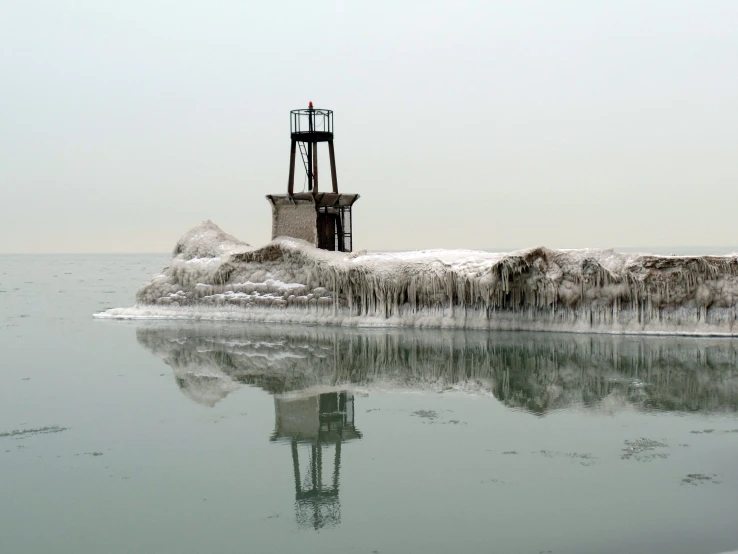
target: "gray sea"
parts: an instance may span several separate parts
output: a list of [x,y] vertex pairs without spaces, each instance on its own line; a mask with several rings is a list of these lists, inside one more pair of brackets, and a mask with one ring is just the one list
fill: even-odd
[[106,308],[132,305],[136,289],[168,263],[168,255],[0,255],[0,553],[453,553],[628,553],[709,554],[738,550],[738,341],[725,339],[374,329],[189,322],[95,320],[91,315]]

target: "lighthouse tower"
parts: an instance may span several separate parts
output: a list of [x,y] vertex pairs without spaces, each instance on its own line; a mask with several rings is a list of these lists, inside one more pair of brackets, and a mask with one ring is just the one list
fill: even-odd
[[[352,252],[352,205],[360,198],[358,194],[339,194],[334,148],[333,110],[314,108],[311,101],[307,109],[291,110],[290,115],[291,147],[287,194],[266,195],[272,207],[272,239],[282,236],[304,239],[322,250]],[[330,160],[331,184],[330,192],[319,191],[318,168],[318,143],[327,143]],[[298,148],[305,171],[306,190],[295,192],[295,163]]]

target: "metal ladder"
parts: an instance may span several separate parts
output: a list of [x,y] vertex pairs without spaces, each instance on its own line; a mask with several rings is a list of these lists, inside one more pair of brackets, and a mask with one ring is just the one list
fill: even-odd
[[302,142],[298,142],[298,145],[303,163],[304,167],[305,167],[306,175],[311,176],[310,168],[309,167],[307,153],[307,149],[311,146],[307,146]]

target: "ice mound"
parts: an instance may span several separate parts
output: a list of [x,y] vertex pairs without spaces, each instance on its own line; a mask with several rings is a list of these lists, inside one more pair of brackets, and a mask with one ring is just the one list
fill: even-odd
[[252,250],[251,246],[224,232],[212,221],[208,220],[191,229],[180,238],[175,246],[173,253],[173,258],[185,260],[216,258],[222,255],[231,254]]
[[344,253],[323,251],[299,239],[279,238],[257,249],[223,232],[209,220],[186,233],[177,243],[171,264],[138,291],[136,307],[111,309],[96,316],[115,318],[153,318],[220,319],[372,326],[449,327],[519,330],[554,330],[583,332],[733,335],[738,303],[738,256],[663,256],[618,253],[611,250],[552,250],[542,247],[507,253],[494,253],[466,250],[433,250],[399,253]]

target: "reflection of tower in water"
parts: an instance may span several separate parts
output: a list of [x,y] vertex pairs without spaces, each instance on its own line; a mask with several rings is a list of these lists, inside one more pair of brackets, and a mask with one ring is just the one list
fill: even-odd
[[275,430],[271,437],[271,441],[290,440],[295,484],[295,508],[298,525],[315,529],[340,524],[340,511],[339,488],[342,443],[362,437],[354,422],[354,396],[345,392],[333,392],[307,396],[275,396]]

